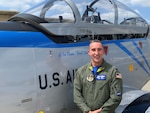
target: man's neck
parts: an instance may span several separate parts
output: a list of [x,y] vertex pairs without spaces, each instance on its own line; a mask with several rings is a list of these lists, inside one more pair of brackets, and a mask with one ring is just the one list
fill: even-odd
[[99,62],[91,62],[93,67],[100,66],[102,65],[103,59]]

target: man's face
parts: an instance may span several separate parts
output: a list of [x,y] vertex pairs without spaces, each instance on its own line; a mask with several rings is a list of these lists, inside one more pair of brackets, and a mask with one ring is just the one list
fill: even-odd
[[88,53],[91,58],[92,64],[101,64],[103,59],[104,52],[103,45],[101,43],[97,42],[92,42],[89,47],[89,49]]

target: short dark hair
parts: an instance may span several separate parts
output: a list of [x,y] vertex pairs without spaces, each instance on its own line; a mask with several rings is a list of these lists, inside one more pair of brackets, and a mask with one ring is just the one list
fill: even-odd
[[101,43],[101,41],[97,39],[93,40],[90,40],[90,43],[94,42],[98,42]]
[[91,43],[96,42],[97,42],[102,44],[102,47],[104,47],[102,43],[100,40],[96,39],[94,40],[90,40],[89,47]]

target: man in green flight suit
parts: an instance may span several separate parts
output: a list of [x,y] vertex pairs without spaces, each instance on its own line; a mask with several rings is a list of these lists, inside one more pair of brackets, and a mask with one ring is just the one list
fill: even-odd
[[115,113],[115,109],[117,108],[121,101],[122,97],[122,76],[120,72],[113,66],[105,61],[103,57],[104,53],[104,49],[102,43],[98,40],[94,40],[90,42],[88,53],[91,58],[91,62],[81,67],[77,70],[76,75],[74,81],[74,101],[83,113]]

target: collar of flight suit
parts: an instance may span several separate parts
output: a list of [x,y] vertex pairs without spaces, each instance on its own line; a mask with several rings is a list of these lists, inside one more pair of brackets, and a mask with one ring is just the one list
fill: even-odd
[[[104,70],[106,65],[106,62],[103,58],[103,61],[101,65],[99,67],[97,71],[99,73]],[[93,71],[93,67],[91,63],[90,62],[88,67],[90,71]]]

